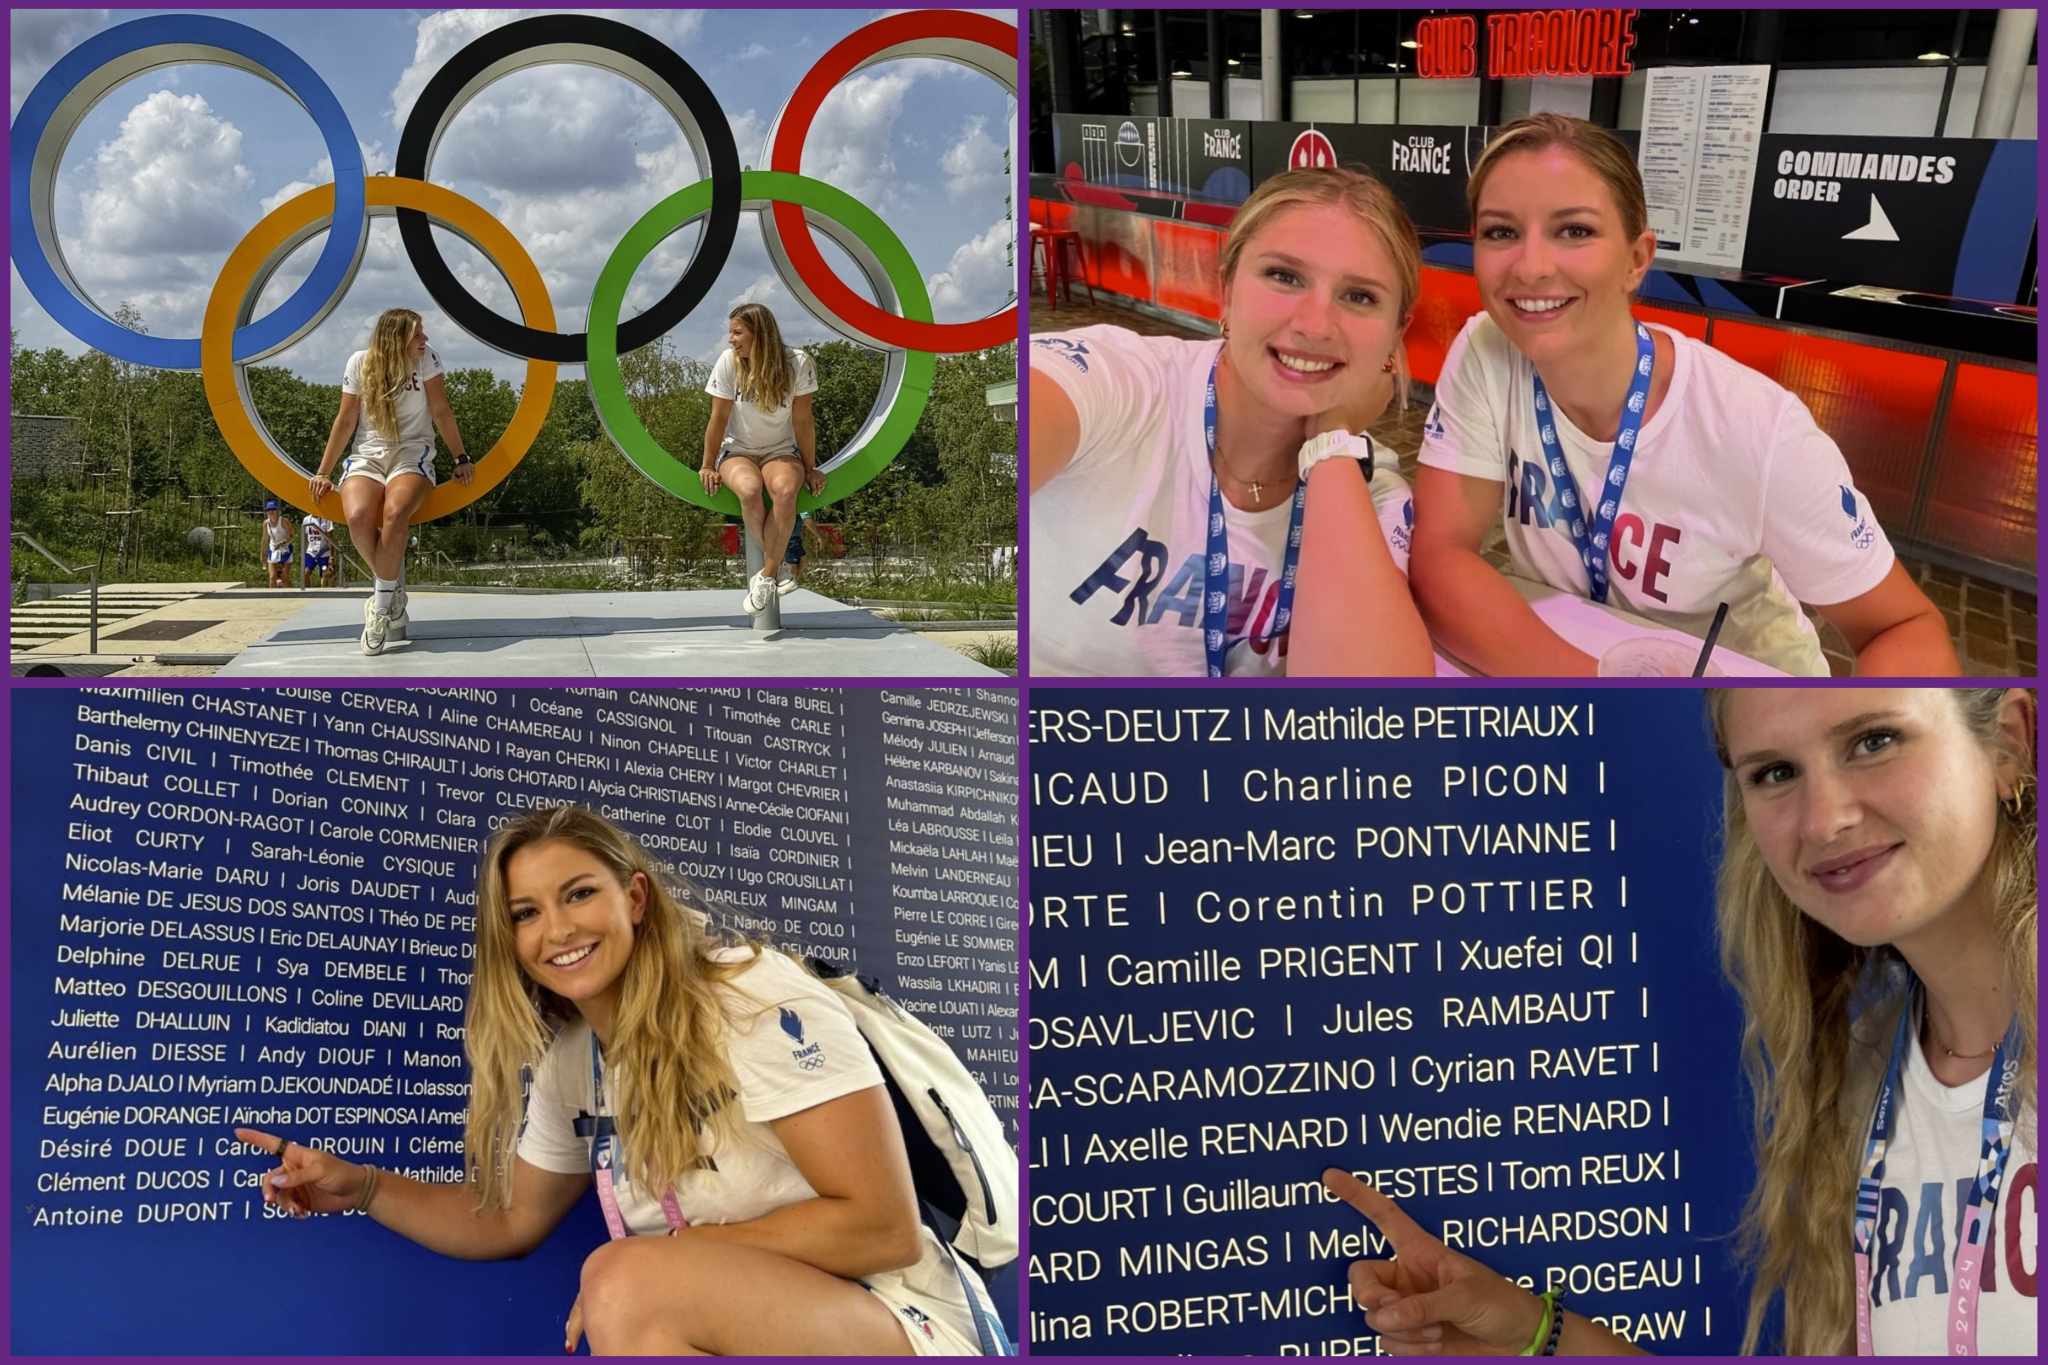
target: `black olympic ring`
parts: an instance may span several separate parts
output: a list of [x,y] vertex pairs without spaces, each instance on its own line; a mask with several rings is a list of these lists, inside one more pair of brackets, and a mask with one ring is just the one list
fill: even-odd
[[[449,121],[472,96],[504,75],[531,65],[568,61],[598,66],[633,80],[676,116],[712,187],[712,203],[690,263],[675,287],[647,310],[619,326],[619,353],[646,345],[674,328],[705,298],[731,254],[742,206],[741,169],[730,125],[706,83],[680,55],[645,32],[615,21],[580,15],[550,15],[516,21],[474,40],[446,63],[423,89],[404,127],[395,162],[395,175],[426,182],[433,152]],[[539,331],[500,316],[472,296],[447,265],[433,239],[428,214],[400,207],[397,216],[404,248],[427,291],[459,327],[500,352],[522,358],[581,365],[587,358],[587,335]],[[522,61],[520,54],[546,49]]]

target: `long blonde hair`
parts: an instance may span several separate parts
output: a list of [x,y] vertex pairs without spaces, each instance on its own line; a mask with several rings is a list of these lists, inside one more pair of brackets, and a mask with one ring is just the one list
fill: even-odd
[[627,964],[604,1068],[618,1086],[612,1104],[630,1178],[646,1189],[668,1189],[739,1125],[730,1099],[738,1087],[725,1047],[729,1027],[716,987],[751,964],[752,956],[713,960],[712,950],[741,941],[762,952],[761,944],[713,933],[694,887],[673,886],[639,842],[587,808],[566,806],[532,810],[500,828],[483,850],[478,883],[475,963],[466,1017],[466,1046],[472,1074],[465,1142],[465,1169],[482,1209],[510,1207],[510,1157],[523,1124],[525,1077],[576,1010],[571,1003],[534,982],[519,966],[505,875],[506,864],[517,850],[552,840],[565,840],[603,863],[623,887],[638,873],[646,876],[646,903]]
[[398,433],[395,396],[412,377],[415,366],[413,343],[423,324],[420,314],[410,309],[396,308],[383,311],[375,322],[359,380],[362,408],[374,431],[386,440],[397,440]]
[[[1901,1007],[1911,972],[1894,947],[1852,945],[1800,912],[1768,868],[1743,812],[1741,782],[1730,768],[1724,782],[1725,843],[1716,892],[1722,966],[1744,1003],[1743,1066],[1752,1091],[1758,1174],[1737,1232],[1738,1246],[1755,1271],[1742,1350],[1754,1353],[1772,1300],[1782,1293],[1786,1355],[1834,1355],[1854,1353],[1855,1280],[1849,1253],[1854,1200],[1874,1075],[1885,1056],[1867,1037],[1851,1038],[1854,1021]],[[2002,805],[1992,849],[1993,921],[2006,950],[2023,1037],[2015,1115],[2035,1109],[2037,1038],[2037,806],[2032,794],[2033,754],[2011,745],[1999,725],[2005,689],[1952,690],[1969,734],[1993,756],[2012,759],[2023,779],[2016,811]],[[1709,691],[1708,709],[1718,756],[1727,769],[1726,710],[1731,690]]]
[[736,306],[728,313],[729,320],[738,320],[751,332],[752,342],[747,357],[735,356],[738,389],[741,399],[763,409],[775,410],[788,401],[794,384],[794,367],[773,314],[764,305],[749,302]]
[[[1227,296],[1247,243],[1272,218],[1287,208],[1305,204],[1342,206],[1363,220],[1379,237],[1393,261],[1401,295],[1397,313],[1404,330],[1414,312],[1420,293],[1421,247],[1413,222],[1390,188],[1366,171],[1353,167],[1297,168],[1271,176],[1260,184],[1238,210],[1227,233],[1221,256],[1223,290]],[[1394,347],[1396,405],[1406,408],[1411,374],[1404,341]]]

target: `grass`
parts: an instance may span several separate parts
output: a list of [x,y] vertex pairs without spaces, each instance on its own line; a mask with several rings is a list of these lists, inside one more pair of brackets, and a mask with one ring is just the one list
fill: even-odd
[[963,652],[970,658],[984,666],[1013,674],[1017,671],[1019,664],[1018,646],[1014,636],[970,645]]

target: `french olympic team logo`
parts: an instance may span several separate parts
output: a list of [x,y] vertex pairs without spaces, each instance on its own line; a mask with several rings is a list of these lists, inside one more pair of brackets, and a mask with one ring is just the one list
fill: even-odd
[[821,1044],[813,1043],[805,1046],[802,1020],[797,1012],[785,1006],[780,1008],[780,1025],[784,1033],[800,1045],[791,1051],[791,1055],[805,1070],[816,1070],[822,1068],[824,1061]]
[[1617,444],[1622,449],[1627,450],[1632,448],[1635,441],[1636,432],[1632,431],[1622,431],[1619,436]]
[[1598,531],[1593,535],[1592,542],[1597,550],[1606,550],[1609,538],[1608,533],[1604,531]]
[[1638,368],[1638,373],[1646,376],[1651,373],[1652,361],[1650,357],[1643,357],[1639,359]]
[[1208,601],[1207,611],[1218,612],[1225,610],[1227,600],[1225,592],[1218,591],[1208,594],[1207,603]]
[[1312,128],[1298,135],[1291,145],[1288,160],[1289,169],[1328,168],[1337,165],[1337,154],[1328,136]]
[[1211,650],[1221,649],[1224,641],[1224,631],[1212,629],[1205,632],[1206,647]]
[[1547,422],[1543,427],[1541,433],[1541,439],[1547,444],[1554,442],[1556,438],[1554,426]]
[[1567,508],[1575,507],[1577,503],[1576,493],[1568,487],[1561,490],[1559,494],[1561,504]]
[[1639,392],[1629,394],[1628,407],[1631,412],[1642,412],[1645,405],[1645,395]]
[[1617,504],[1612,498],[1602,501],[1598,514],[1604,519],[1612,519],[1616,513]]
[[1875,530],[1863,515],[1854,491],[1846,485],[1840,485],[1841,505],[1845,514],[1851,521],[1850,539],[1853,546],[1859,549],[1867,549],[1875,541]]
[[1218,553],[1210,556],[1208,562],[1208,572],[1213,573],[1221,573],[1225,571],[1227,559],[1223,553]]
[[1626,477],[1626,471],[1620,467],[1610,468],[1607,478],[1610,483],[1618,489],[1622,486]]
[[1220,534],[1223,528],[1224,519],[1221,512],[1211,514],[1209,521],[1209,534],[1213,535]]

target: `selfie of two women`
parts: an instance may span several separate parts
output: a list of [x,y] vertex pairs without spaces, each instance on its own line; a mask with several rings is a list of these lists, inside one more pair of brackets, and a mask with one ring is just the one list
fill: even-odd
[[[2032,188],[2031,18],[1992,11],[1854,18],[1736,10],[1667,24],[1663,12],[1164,11],[1039,16],[1034,31],[1045,74],[1033,122],[1033,262],[1045,299],[1031,314],[1029,441],[1035,676],[2009,676],[2033,670],[2035,527],[2031,216],[2016,200]],[[1904,196],[1879,178],[1918,155],[1952,187],[1940,198]],[[2011,230],[1961,235],[2012,203]],[[1978,121],[1958,125],[1966,84]]]

